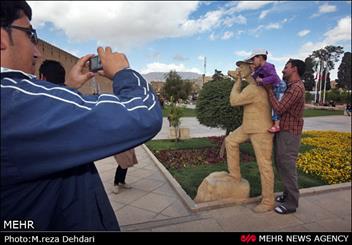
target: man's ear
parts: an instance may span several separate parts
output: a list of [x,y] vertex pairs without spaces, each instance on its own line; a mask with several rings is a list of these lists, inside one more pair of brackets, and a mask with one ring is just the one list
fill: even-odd
[[10,43],[10,37],[8,32],[4,30],[6,29],[2,28],[1,29],[1,50],[5,50],[9,47]]

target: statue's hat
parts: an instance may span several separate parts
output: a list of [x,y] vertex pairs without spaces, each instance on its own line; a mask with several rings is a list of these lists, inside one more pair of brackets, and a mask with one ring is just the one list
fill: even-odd
[[237,61],[236,64],[238,67],[243,63],[248,64],[252,64],[254,63],[250,60],[244,60],[242,61]]

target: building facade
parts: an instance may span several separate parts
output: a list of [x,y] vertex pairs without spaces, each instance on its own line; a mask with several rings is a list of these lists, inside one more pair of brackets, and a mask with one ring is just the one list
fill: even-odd
[[[36,71],[35,75],[39,78],[39,68],[43,61],[47,59],[59,61],[65,69],[66,73],[66,80],[68,75],[68,74],[71,69],[77,62],[79,58],[51,44],[43,40],[39,39],[38,48],[41,52],[42,56],[36,64]],[[112,93],[112,82],[108,79],[97,74],[96,78],[89,81],[82,86],[79,90],[83,94],[106,93]]]

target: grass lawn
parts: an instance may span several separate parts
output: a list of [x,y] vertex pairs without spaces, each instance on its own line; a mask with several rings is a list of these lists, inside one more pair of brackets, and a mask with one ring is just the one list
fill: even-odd
[[205,138],[193,138],[185,140],[181,140],[178,142],[166,139],[162,140],[156,140],[148,141],[146,144],[152,151],[169,150],[192,149],[199,148],[203,148],[210,147],[214,146],[214,143],[209,141]]
[[304,117],[311,117],[322,116],[339,115],[343,115],[344,113],[344,111],[342,110],[334,111],[326,110],[310,109],[305,109],[304,112]]
[[[208,165],[192,166],[188,166],[184,168],[180,169],[168,169],[173,176],[180,184],[189,196],[190,196],[193,200],[197,192],[197,189],[205,177],[207,177],[210,173],[218,171],[227,171],[227,163],[219,163],[221,164]],[[248,180],[250,184],[250,196],[253,197],[260,195],[261,191],[260,179],[258,167],[256,162],[248,162],[246,163],[241,163],[241,171],[242,177]],[[306,188],[316,186],[325,185],[325,183],[316,176],[310,175],[304,173],[299,171],[299,175],[298,180],[299,188]],[[278,177],[274,167],[275,179],[275,192],[279,192],[282,191],[282,185],[281,181]]]
[[[310,109],[305,109],[304,112],[304,117],[311,117],[322,116],[339,115],[343,115],[344,111],[343,110],[335,111],[326,110]],[[181,117],[196,117],[196,109],[184,108],[182,110],[183,112],[183,116]],[[163,117],[167,117],[168,114],[167,113],[168,106],[166,105],[163,110]]]
[[[189,196],[193,199],[196,195],[197,189],[203,179],[211,173],[217,171],[227,171],[227,165],[225,161],[213,164],[189,165],[185,165],[185,167],[179,168],[169,168],[166,166],[170,172],[179,183]],[[170,150],[191,149],[209,147],[214,147],[216,144],[208,140],[208,138],[194,138],[187,140],[182,140],[177,143],[170,140],[155,140],[147,142],[146,144],[150,150],[151,149],[154,154],[158,151],[163,150]],[[241,172],[243,177],[249,181],[251,187],[250,196],[252,197],[260,195],[261,191],[260,178],[258,168],[256,162],[243,162],[241,165]],[[327,184],[319,178],[319,177],[304,173],[299,171],[299,176],[298,180],[300,188],[305,188]],[[250,143],[242,143],[240,147],[241,152],[254,156],[254,151]],[[278,178],[274,167],[275,177],[275,192],[282,191],[281,180]],[[310,150],[314,147],[302,144],[300,149],[300,153]]]
[[[181,116],[184,117],[196,117],[196,111],[195,109],[187,108],[182,108],[183,115]],[[162,110],[163,117],[167,117],[168,115],[168,111],[167,113],[169,106],[167,105],[165,105],[163,111]]]

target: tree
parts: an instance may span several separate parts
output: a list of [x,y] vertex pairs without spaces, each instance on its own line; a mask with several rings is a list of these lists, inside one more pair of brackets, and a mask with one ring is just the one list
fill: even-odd
[[314,63],[312,59],[313,58],[307,57],[305,60],[305,65],[306,69],[304,74],[303,77],[305,89],[307,91],[312,91],[315,86],[314,71]]
[[183,114],[183,112],[182,108],[176,106],[176,105],[172,97],[172,95],[170,99],[171,103],[168,109],[168,119],[170,123],[170,127],[171,126],[175,128],[175,138],[177,143],[180,137],[180,131],[179,127],[181,123],[181,120],[180,120]]
[[338,83],[340,87],[343,87],[347,89],[347,90],[351,90],[351,52],[345,52],[340,65],[338,69]]
[[313,67],[314,71],[318,73],[318,80],[316,94],[317,101],[315,102],[321,102],[322,100],[321,96],[319,96],[319,91],[323,90],[324,89],[324,85],[327,81],[323,79],[329,77],[327,76],[323,76],[323,73],[328,75],[328,71],[333,70],[334,68],[334,64],[339,61],[339,57],[343,52],[343,47],[339,46],[336,46],[330,45],[321,49],[313,51],[313,53],[308,57],[312,59],[314,65]]
[[185,94],[185,99],[187,99],[189,95],[193,94],[192,93],[193,88],[193,84],[192,82],[188,80],[184,80],[184,85],[183,89]]
[[241,125],[242,119],[242,107],[233,107],[230,105],[229,98],[234,82],[229,79],[223,79],[215,81],[213,80],[205,84],[200,92],[196,106],[196,116],[200,123],[204,125],[209,127],[213,127],[225,129],[227,134],[235,129]]
[[[339,46],[336,46],[330,45],[321,49],[313,51],[312,55],[308,56],[311,58],[312,58],[314,63],[321,61],[321,60],[328,63],[327,64],[329,70],[333,70],[334,68],[334,64],[339,61],[339,59],[340,55],[344,53],[343,51],[343,47]],[[313,60],[317,57],[319,61]]]
[[[177,73],[176,71],[170,71],[166,76],[166,82],[164,87],[163,92],[168,100],[171,101],[176,102],[180,99],[182,99],[186,100],[190,94],[191,92],[192,84],[189,82],[184,82],[181,78]],[[170,99],[173,98],[173,100]]]
[[223,76],[222,71],[215,69],[215,73],[213,74],[212,79],[214,81],[220,81],[224,79],[224,74]]
[[[330,80],[330,72],[327,73],[327,70],[324,70],[322,74],[323,81],[326,81],[326,90],[330,90],[331,89]],[[324,90],[324,87],[323,88]]]

